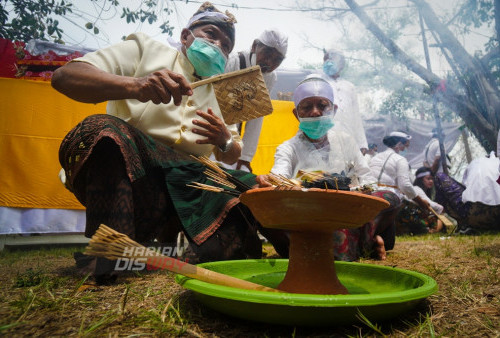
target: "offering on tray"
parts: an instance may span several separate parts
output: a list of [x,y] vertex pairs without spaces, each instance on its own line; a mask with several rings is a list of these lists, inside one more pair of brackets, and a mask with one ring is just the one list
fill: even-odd
[[339,173],[327,173],[318,171],[310,172],[303,171],[299,171],[297,176],[301,181],[301,185],[306,188],[319,188],[341,190],[349,191],[350,187],[351,179],[346,176],[344,172]]

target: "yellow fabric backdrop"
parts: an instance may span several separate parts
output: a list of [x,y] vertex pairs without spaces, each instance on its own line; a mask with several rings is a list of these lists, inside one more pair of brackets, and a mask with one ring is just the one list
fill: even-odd
[[86,116],[105,112],[105,104],[96,105],[77,103],[54,90],[48,82],[4,78],[0,79],[0,206],[12,207],[39,208],[85,209],[72,194],[64,188],[57,175],[60,169],[58,154],[59,145],[67,132]]
[[[105,113],[105,104],[85,104],[74,101],[55,91],[48,82],[0,78],[0,207],[85,209],[72,194],[63,187],[58,177],[60,167],[58,157],[59,146],[65,134],[86,116],[99,113]],[[291,138],[297,130],[299,124],[292,115],[293,102],[283,101],[273,101],[274,113],[265,117],[257,151],[252,164],[255,174],[268,173],[272,166],[276,147],[285,140]]]
[[291,101],[277,101],[273,100],[273,113],[264,117],[260,138],[256,153],[251,164],[254,174],[268,174],[273,165],[274,161],[274,154],[277,146],[294,136],[298,129],[298,121],[293,115],[292,111],[294,107],[294,103]]

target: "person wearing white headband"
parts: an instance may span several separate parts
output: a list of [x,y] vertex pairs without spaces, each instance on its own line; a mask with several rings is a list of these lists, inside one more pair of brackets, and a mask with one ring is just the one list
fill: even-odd
[[432,193],[434,186],[434,178],[431,171],[427,167],[422,167],[416,170],[415,179],[413,183],[416,193],[424,199],[428,201],[430,205],[438,214],[442,214],[444,211],[444,207],[441,205],[435,202],[431,199]]
[[372,175],[377,178],[376,182],[380,186],[386,187],[389,190],[394,192],[401,199],[407,198],[408,200],[412,200],[420,206],[422,210],[427,211],[429,207],[429,203],[417,195],[410,178],[410,168],[407,159],[401,155],[405,150],[409,144],[411,136],[403,132],[395,131],[383,138],[383,144],[387,146],[386,150],[377,154],[371,159],[370,164]]
[[[226,67],[226,72],[235,71],[256,65],[260,66],[266,87],[270,93],[277,81],[277,75],[275,71],[285,59],[288,46],[288,37],[277,29],[269,29],[262,32],[258,38],[254,40],[250,49],[231,54]],[[263,121],[263,117],[259,117],[245,123],[242,154],[237,163],[233,165],[221,164],[227,168],[248,171],[252,172],[251,163],[256,151],[261,131]],[[241,124],[239,128],[241,131]]]
[[[442,220],[436,219],[434,215],[422,210],[416,203],[411,200],[406,199],[404,204],[398,215],[397,222],[399,226],[398,227],[397,235],[406,235],[410,234],[415,235],[421,234],[434,233],[445,230]],[[437,203],[431,199],[431,196],[434,185],[434,179],[431,170],[426,167],[422,167],[416,170],[415,177],[416,177],[413,183],[413,187],[417,195],[429,203],[432,208],[439,214],[443,214],[444,208],[441,204]]]
[[295,104],[293,111],[294,116],[299,122],[299,130],[293,138],[280,145],[276,151],[274,165],[270,172],[290,178],[294,178],[300,170],[319,170],[340,173],[344,171],[352,180],[354,185],[373,184],[374,180],[366,163],[353,138],[348,134],[342,131],[337,131],[333,129],[336,110],[334,103],[334,94],[330,85],[323,78],[311,76],[304,80],[298,85],[293,94],[293,100]]
[[[350,134],[333,128],[336,109],[333,89],[325,80],[316,75],[308,77],[299,83],[293,94],[294,107],[293,115],[299,122],[299,130],[295,136],[277,147],[274,164],[271,170],[272,174],[291,179],[300,179],[301,172],[321,172],[327,174],[335,174],[344,175],[350,178],[353,185],[370,185],[375,181],[366,162],[355,141]],[[395,201],[389,208],[372,222],[367,223],[358,229],[343,229],[335,234],[335,243],[334,252],[336,259],[349,261],[356,260],[368,251],[375,251],[378,258],[386,259],[385,239],[382,235],[388,227],[393,225],[389,219],[396,210],[393,206],[399,203],[399,199],[391,192],[381,193],[377,196]],[[256,178],[260,187],[272,186],[272,175],[261,175]],[[359,233],[369,233],[374,235],[366,238]],[[394,232],[391,238],[387,238],[388,242],[394,243]]]

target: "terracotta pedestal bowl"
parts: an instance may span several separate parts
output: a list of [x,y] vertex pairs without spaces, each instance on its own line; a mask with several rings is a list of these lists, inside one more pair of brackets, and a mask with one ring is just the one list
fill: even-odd
[[281,229],[289,231],[290,237],[289,262],[285,277],[278,287],[279,290],[295,293],[318,294],[348,294],[347,290],[339,281],[335,270],[333,244],[333,231],[344,228],[356,228],[373,219],[380,211],[389,206],[388,202],[380,198],[356,192],[319,189],[297,190],[277,190],[273,188],[259,188],[250,190],[240,195],[241,202],[249,207],[256,218],[264,227]]

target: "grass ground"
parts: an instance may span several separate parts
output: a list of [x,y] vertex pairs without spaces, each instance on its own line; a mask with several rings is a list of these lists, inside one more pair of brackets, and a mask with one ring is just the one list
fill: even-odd
[[[165,271],[122,276],[111,286],[95,286],[77,273],[72,256],[73,252],[84,248],[44,249],[0,252],[0,336],[14,337],[37,336],[182,336],[206,337],[275,336],[286,337],[355,336],[428,337],[438,336],[453,337],[500,337],[500,235],[464,236],[440,237],[436,234],[422,237],[398,237],[395,248],[388,256],[387,261],[363,260],[369,263],[386,265],[417,271],[431,276],[438,282],[439,291],[423,301],[411,312],[383,323],[361,322],[357,325],[325,328],[311,328],[267,325],[233,318],[218,313],[198,303],[191,291],[185,290],[175,283],[173,274]],[[277,257],[271,247],[266,247],[266,254],[271,257]]]

